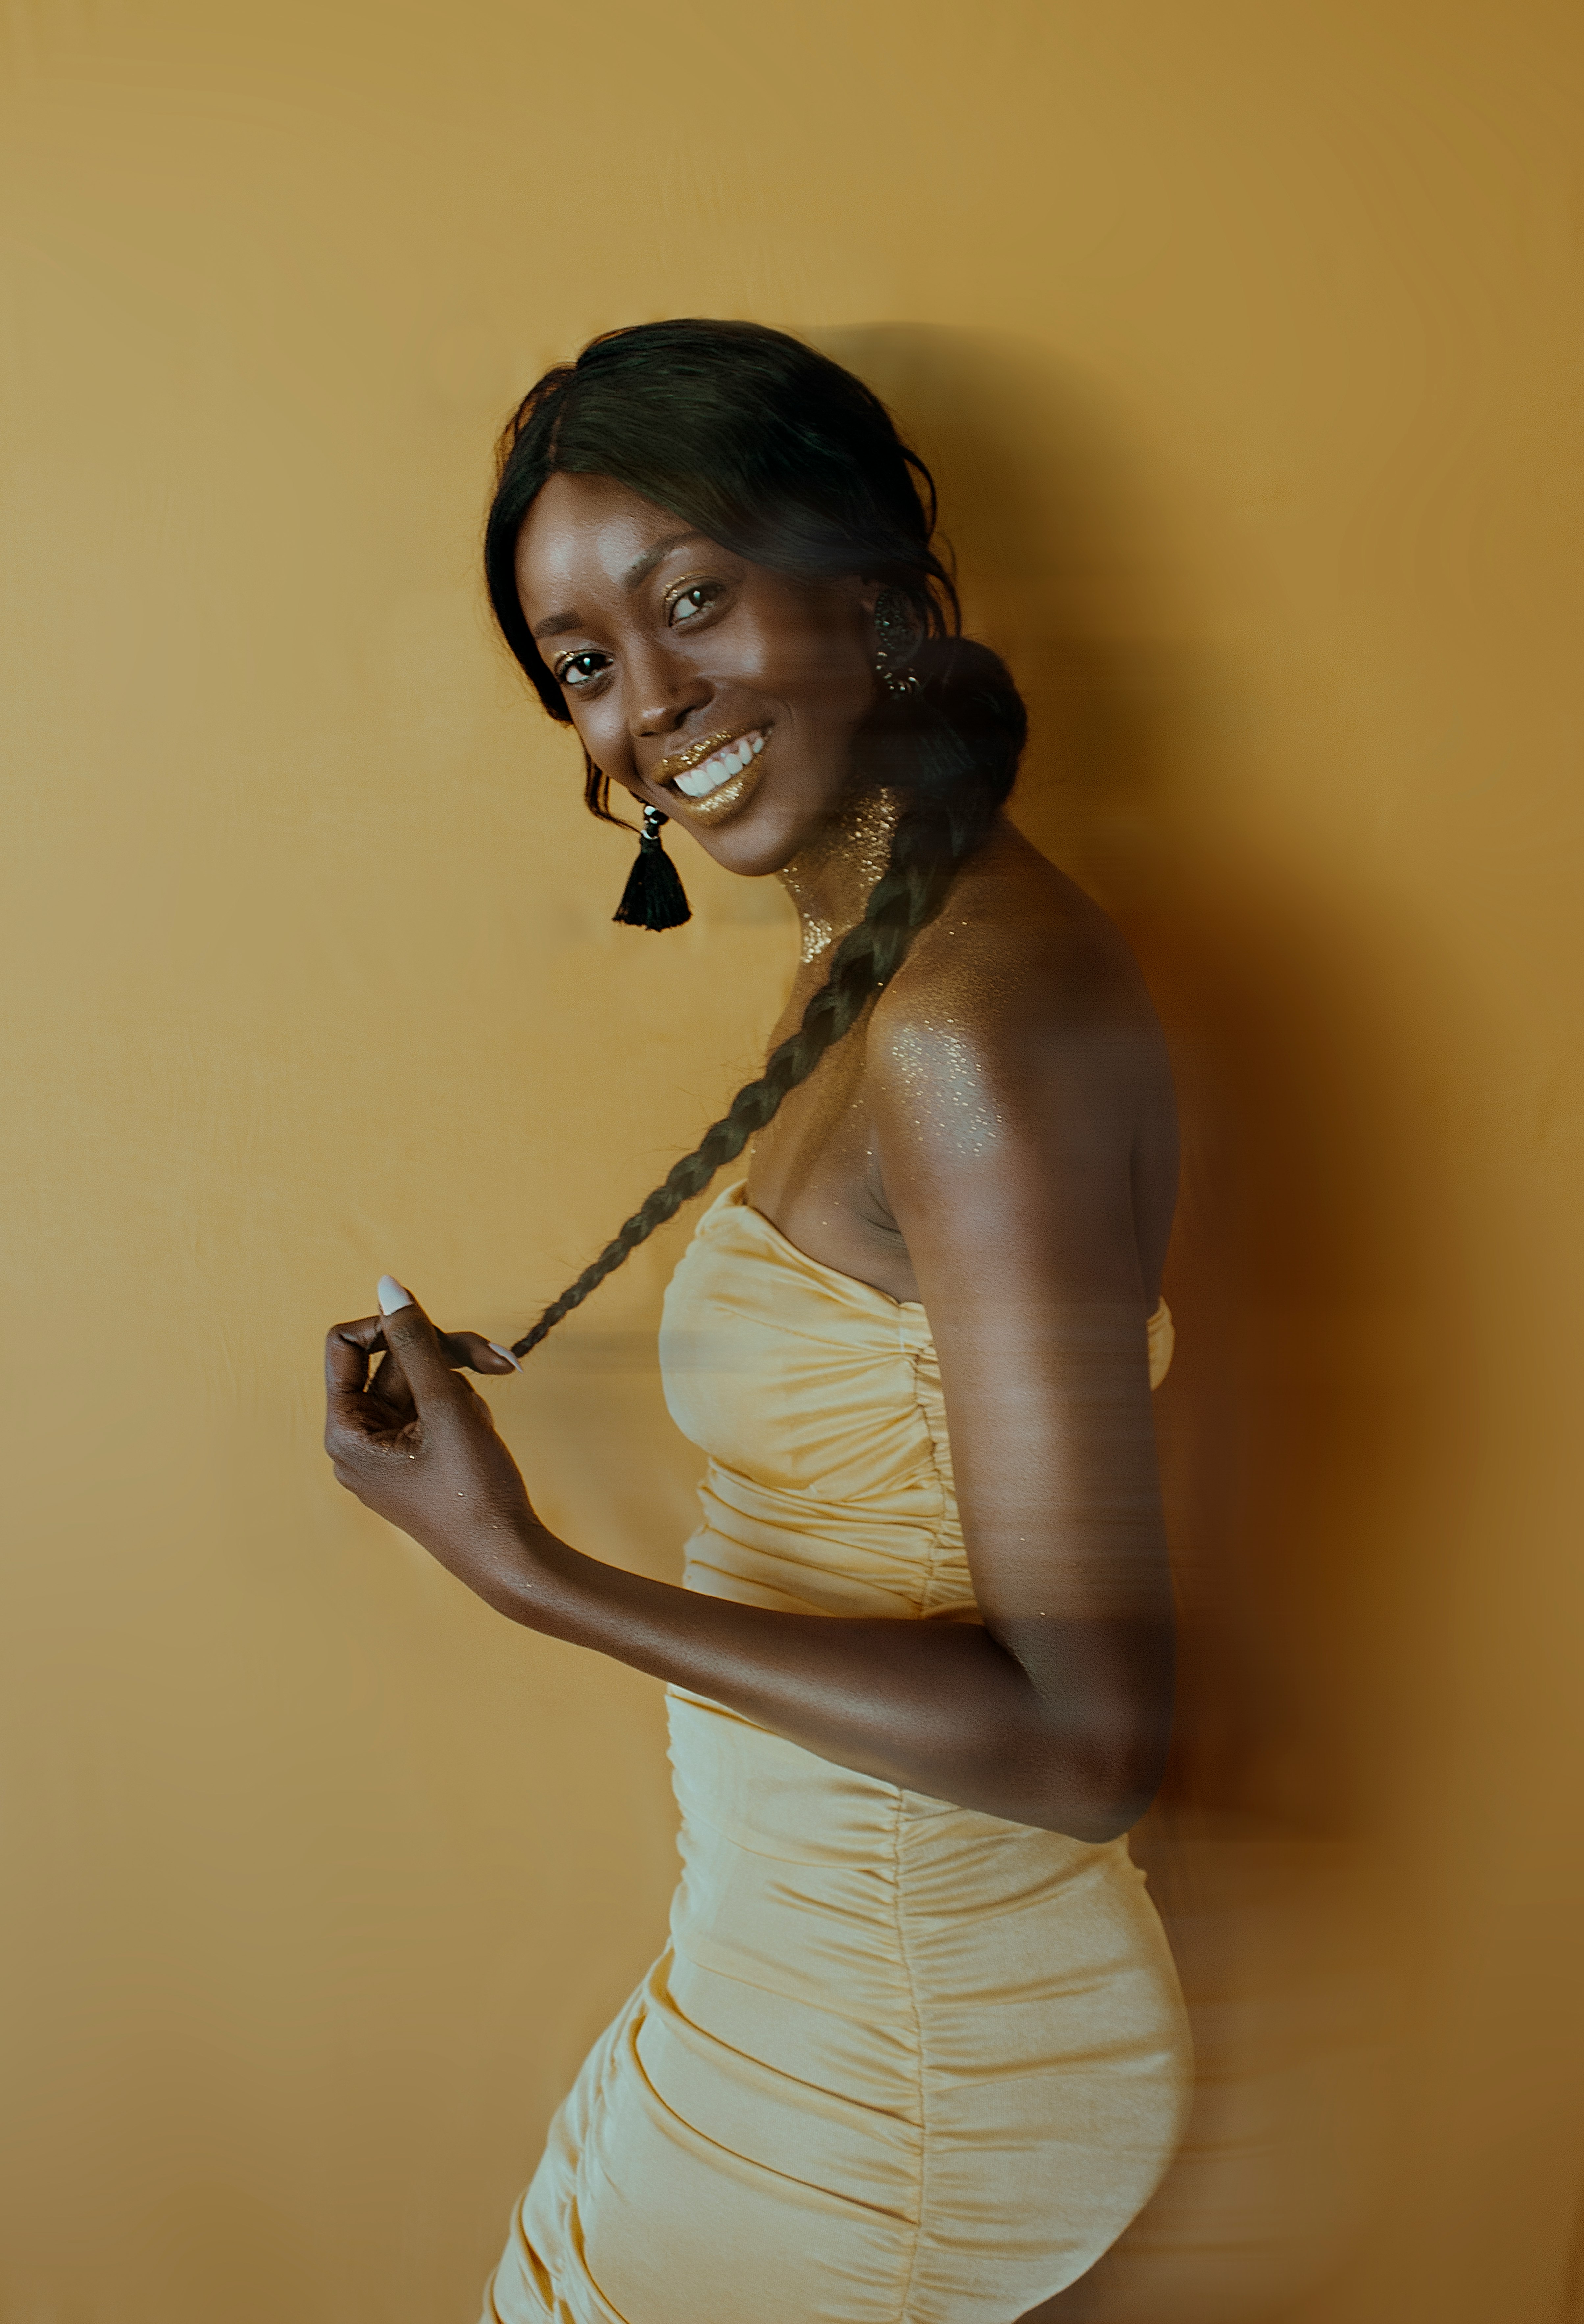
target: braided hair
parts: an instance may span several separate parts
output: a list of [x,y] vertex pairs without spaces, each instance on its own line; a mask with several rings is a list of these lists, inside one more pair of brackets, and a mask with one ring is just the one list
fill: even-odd
[[[552,718],[570,724],[567,703],[533,641],[515,585],[517,537],[536,494],[554,473],[609,475],[753,563],[811,579],[856,574],[878,581],[905,600],[918,639],[907,693],[883,692],[853,741],[850,796],[884,788],[903,795],[888,863],[793,1033],[589,1265],[513,1346],[522,1357],[731,1161],[893,979],[918,931],[938,912],[958,869],[983,842],[1012,787],[1027,726],[1024,705],[1000,658],[962,634],[952,575],[933,547],[937,500],[927,467],[901,440],[881,401],[848,371],[788,336],[750,323],[680,319],[607,333],[536,383],[503,430],[483,550],[487,587],[502,634]],[[592,814],[612,822],[608,779],[585,754],[585,799]]]

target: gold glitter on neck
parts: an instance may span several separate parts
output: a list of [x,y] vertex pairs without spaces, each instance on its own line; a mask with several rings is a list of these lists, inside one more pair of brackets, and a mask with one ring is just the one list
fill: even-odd
[[799,914],[802,929],[801,962],[806,964],[816,959],[861,918],[870,890],[888,867],[894,834],[903,807],[902,793],[893,789],[877,789],[864,793],[824,828],[778,875]]

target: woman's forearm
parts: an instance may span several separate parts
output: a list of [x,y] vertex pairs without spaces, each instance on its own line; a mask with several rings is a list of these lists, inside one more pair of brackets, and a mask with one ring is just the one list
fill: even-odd
[[586,1646],[727,1706],[824,1757],[912,1790],[988,1813],[1097,1841],[1113,1838],[1137,1819],[1157,1783],[1170,1712],[1170,1624],[1040,1623],[1037,1686],[1018,1655],[979,1624],[788,1614],[689,1591],[593,1560],[535,1525],[523,1544],[528,1557],[490,1600],[534,1630]]

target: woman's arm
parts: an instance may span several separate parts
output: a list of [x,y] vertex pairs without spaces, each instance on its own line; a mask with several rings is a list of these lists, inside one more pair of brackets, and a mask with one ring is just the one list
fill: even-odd
[[[1146,1313],[1131,1218],[1129,1067],[1125,1038],[1082,1026],[1047,1042],[1033,1078],[1017,1028],[950,1031],[952,1075],[932,1068],[932,1028],[893,1011],[870,1036],[878,1150],[887,1195],[915,1265],[939,1356],[965,1540],[984,1626],[790,1615],[693,1593],[584,1556],[540,1526],[483,1403],[453,1370],[417,1304],[330,1334],[328,1447],[342,1482],[427,1546],[497,1609],[536,1629],[602,1652],[742,1712],[822,1757],[935,1797],[1091,1841],[1110,1839],[1137,1821],[1157,1783],[1170,1720],[1172,1623],[1149,1401]],[[383,1401],[368,1354],[383,1341],[410,1381],[417,1411]]]

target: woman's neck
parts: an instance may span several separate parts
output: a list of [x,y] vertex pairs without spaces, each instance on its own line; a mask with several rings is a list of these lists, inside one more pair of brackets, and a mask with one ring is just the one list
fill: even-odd
[[802,931],[801,961],[807,965],[830,950],[861,919],[870,890],[887,868],[895,830],[902,810],[903,796],[900,790],[883,788],[866,792],[841,812],[778,874],[798,912]]

